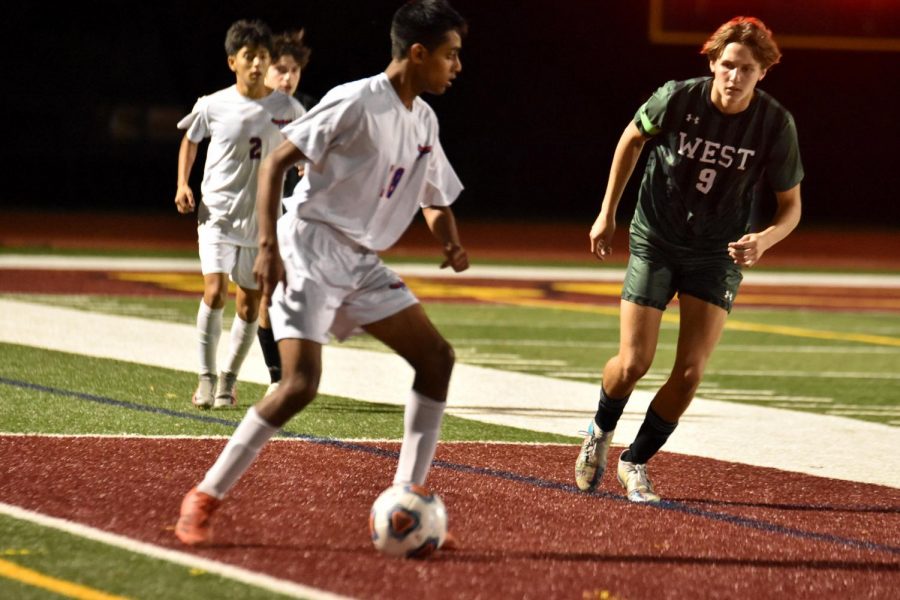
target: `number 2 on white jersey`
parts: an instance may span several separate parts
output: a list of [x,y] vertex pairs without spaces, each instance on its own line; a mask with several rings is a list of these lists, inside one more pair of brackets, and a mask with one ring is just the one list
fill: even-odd
[[696,189],[697,189],[704,194],[708,193],[712,187],[717,173],[713,168],[706,168],[701,170],[698,176],[699,181],[696,185]]
[[249,157],[253,160],[259,160],[261,157],[261,152],[262,142],[261,138],[257,137],[251,137],[249,141],[251,145],[250,153]]

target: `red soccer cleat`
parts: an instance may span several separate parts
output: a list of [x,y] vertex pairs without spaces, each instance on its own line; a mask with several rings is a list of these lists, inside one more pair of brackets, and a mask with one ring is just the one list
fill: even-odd
[[447,531],[443,542],[439,549],[448,551],[459,550],[459,543],[457,538],[451,531]]
[[175,527],[175,533],[179,540],[186,545],[195,546],[208,544],[211,540],[213,530],[210,521],[211,516],[221,503],[221,500],[192,488],[184,498],[181,505],[180,516]]

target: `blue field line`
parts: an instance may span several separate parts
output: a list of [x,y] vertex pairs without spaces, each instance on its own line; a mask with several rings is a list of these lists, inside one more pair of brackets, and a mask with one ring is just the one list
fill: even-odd
[[[770,533],[774,533],[800,539],[825,542],[852,548],[900,555],[900,547],[828,534],[811,532],[754,519],[698,508],[679,502],[663,500],[658,505],[648,504],[645,507],[681,513]],[[76,392],[0,377],[0,384],[43,392],[65,397],[70,397],[122,408],[203,422],[236,427],[240,422],[191,412],[186,412],[144,405],[81,392]],[[579,495],[586,495],[573,485],[486,467],[479,467],[435,459],[432,466],[458,472],[492,477],[544,489],[549,489]],[[397,458],[400,453],[358,443],[281,430],[280,436],[387,458]],[[630,502],[624,496],[596,490],[591,496],[601,499],[622,502]]]

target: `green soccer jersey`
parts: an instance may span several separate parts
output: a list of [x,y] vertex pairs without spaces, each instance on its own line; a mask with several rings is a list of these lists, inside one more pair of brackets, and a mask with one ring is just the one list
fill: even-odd
[[651,241],[657,240],[687,249],[726,252],[728,242],[735,241],[748,231],[751,206],[762,185],[767,183],[774,191],[786,191],[802,181],[803,173],[794,121],[790,113],[768,94],[757,89],[747,109],[735,115],[722,114],[713,104],[711,98],[712,78],[704,77],[679,82],[671,81],[660,87],[636,113],[634,122],[643,134],[652,138],[648,144],[650,151],[640,189],[638,205],[631,226],[632,233]]

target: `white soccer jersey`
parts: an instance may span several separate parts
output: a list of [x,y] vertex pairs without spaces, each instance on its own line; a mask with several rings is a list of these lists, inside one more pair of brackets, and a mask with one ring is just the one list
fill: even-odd
[[240,94],[235,85],[206,96],[199,98],[191,112],[178,123],[178,128],[187,130],[187,136],[194,144],[210,137],[201,189],[202,199],[198,211],[198,221],[204,232],[204,238],[230,242],[242,246],[256,246],[258,234],[256,214],[256,196],[258,171],[261,160],[284,140],[281,128],[303,115],[305,110],[300,103],[291,97],[276,91],[261,99],[252,99]]
[[430,106],[420,98],[415,99],[412,111],[404,106],[386,75],[382,74],[333,88],[305,117],[284,128],[283,133],[309,160],[304,176],[285,205],[296,206],[296,213],[301,219],[326,223],[362,246],[377,251],[390,248],[404,232],[421,206],[450,206],[463,189],[440,144],[437,118]]

